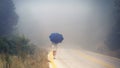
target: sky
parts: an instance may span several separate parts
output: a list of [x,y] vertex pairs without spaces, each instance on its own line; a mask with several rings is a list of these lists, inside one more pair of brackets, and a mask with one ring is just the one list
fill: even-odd
[[21,34],[25,34],[28,38],[32,40],[33,43],[40,46],[49,45],[47,44],[51,45],[50,41],[49,40],[49,35],[54,32],[57,32],[63,34],[64,38],[63,44],[74,44],[78,45],[82,47],[87,46],[85,47],[91,46],[93,47],[97,45],[104,45],[104,41],[105,41],[111,27],[110,22],[111,22],[110,13],[111,7],[110,9],[111,4],[111,0],[107,1],[101,0],[13,0],[15,4],[16,8],[16,13],[18,14],[19,18],[19,22],[17,26],[19,31]]

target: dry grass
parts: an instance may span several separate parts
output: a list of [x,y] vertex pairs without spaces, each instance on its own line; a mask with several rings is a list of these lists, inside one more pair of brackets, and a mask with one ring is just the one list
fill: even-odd
[[[23,63],[22,59],[19,58],[15,56],[11,56],[11,61],[12,59],[11,63],[10,68],[49,68],[49,66],[47,56],[48,53],[47,52],[45,49],[41,49],[37,50],[34,56],[28,56]],[[0,59],[0,68],[4,68],[6,62],[5,61]]]

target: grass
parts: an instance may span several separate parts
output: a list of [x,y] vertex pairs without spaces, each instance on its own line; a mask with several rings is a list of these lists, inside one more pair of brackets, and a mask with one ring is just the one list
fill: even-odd
[[[48,52],[44,49],[38,49],[34,55],[32,56],[27,56],[23,62],[22,59],[17,57],[18,56],[10,56],[11,62],[10,67],[8,68],[49,68],[48,59],[47,54],[48,56]],[[0,68],[7,68],[5,66],[6,62],[4,61],[5,60],[0,58]],[[0,56],[2,56],[1,54]]]

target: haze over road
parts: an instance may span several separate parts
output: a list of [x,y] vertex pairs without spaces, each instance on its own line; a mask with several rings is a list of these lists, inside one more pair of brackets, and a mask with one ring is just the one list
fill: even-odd
[[[58,50],[56,58],[54,61],[55,65],[56,65],[56,67],[57,68],[119,68],[120,66],[120,59],[115,58],[108,56],[103,55],[91,52],[81,49],[68,49],[63,47],[59,47]],[[51,67],[54,68],[55,66],[53,66]]]

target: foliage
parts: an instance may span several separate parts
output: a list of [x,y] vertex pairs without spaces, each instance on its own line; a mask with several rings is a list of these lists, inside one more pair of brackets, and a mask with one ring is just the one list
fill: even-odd
[[24,62],[28,55],[29,55],[29,56],[34,54],[35,48],[35,46],[31,44],[30,43],[28,39],[23,36],[16,36],[12,37],[11,38],[9,37],[0,37],[0,54],[2,57],[0,58],[6,62],[6,66],[9,66],[6,68],[10,68],[9,67],[11,63],[11,61],[10,57],[12,56],[16,56],[22,60]]
[[13,3],[12,0],[0,0],[0,36],[7,36],[11,34],[12,34],[12,33],[14,29],[16,24],[17,24],[18,18],[17,14],[15,12],[15,8]]
[[19,55],[19,54],[24,52],[24,53],[28,54],[32,54],[31,51],[32,50],[33,52],[35,47],[33,47],[34,45],[29,43],[29,40],[23,36],[18,36],[16,37],[10,38],[6,37],[8,38],[4,37],[1,37],[0,40],[0,53],[2,53],[12,55]]
[[[26,58],[24,62],[20,59],[22,58],[18,58],[17,56],[10,56],[11,62],[10,67],[8,68],[49,68],[49,66],[47,58],[47,51],[43,49],[40,49],[36,52],[38,53],[35,53],[33,57],[29,56]],[[7,63],[3,61],[1,61],[1,58],[0,60],[0,68],[7,68],[5,67],[4,67],[4,63]],[[0,53],[0,57],[2,56]]]
[[[31,67],[34,66],[34,62],[35,64],[36,62],[33,61],[36,59],[32,59],[30,56],[33,55],[34,55],[34,54],[36,47],[35,45],[30,43],[29,39],[28,39],[24,36],[12,36],[13,34],[14,29],[15,31],[15,26],[17,25],[18,17],[16,13],[15,12],[15,7],[12,0],[0,0],[0,68],[38,68],[38,67]],[[41,63],[42,63],[42,65],[48,66],[44,64],[46,63],[43,63],[41,62],[39,63],[37,63],[38,65],[35,66],[38,66],[39,65],[39,67],[40,68],[45,68],[47,67],[40,67],[41,66],[40,64]],[[45,56],[41,56],[45,58],[47,55]],[[28,56],[31,58],[27,58]],[[23,63],[26,62],[25,64]],[[39,57],[38,55],[37,57]],[[29,63],[31,64],[28,64]]]
[[17,51],[16,50],[14,44],[11,40],[9,40],[6,38],[1,37],[0,40],[0,53],[8,54],[12,54],[11,55],[16,53],[13,53]]
[[35,50],[35,48],[36,46],[32,44],[31,45],[29,39],[25,38],[25,36],[15,36],[13,39],[16,46],[16,48],[17,52],[16,50],[17,54],[16,55],[20,58],[22,58],[20,59],[24,62],[27,56],[29,55],[33,55]]
[[112,50],[116,50],[120,49],[120,0],[114,0],[114,4],[115,2],[114,7],[114,11],[113,16],[115,20],[116,21],[112,23],[114,23],[114,25],[112,29],[111,32],[108,37],[108,47]]

